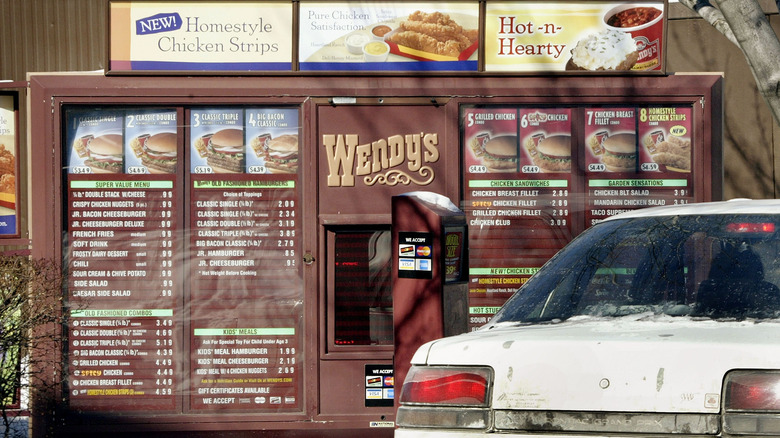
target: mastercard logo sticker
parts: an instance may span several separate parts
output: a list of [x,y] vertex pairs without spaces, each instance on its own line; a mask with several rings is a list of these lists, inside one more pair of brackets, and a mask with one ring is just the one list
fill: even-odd
[[418,246],[416,252],[418,257],[426,257],[430,256],[431,252],[431,248],[428,246]]

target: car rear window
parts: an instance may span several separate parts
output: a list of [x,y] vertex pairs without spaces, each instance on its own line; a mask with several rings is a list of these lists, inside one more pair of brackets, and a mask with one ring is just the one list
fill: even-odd
[[497,314],[492,322],[549,322],[584,315],[607,317],[649,312],[680,316],[696,316],[719,319],[774,318],[780,316],[780,261],[778,257],[778,232],[780,228],[780,215],[702,215],[691,216],[648,217],[606,221],[586,231],[555,256],[512,296]]

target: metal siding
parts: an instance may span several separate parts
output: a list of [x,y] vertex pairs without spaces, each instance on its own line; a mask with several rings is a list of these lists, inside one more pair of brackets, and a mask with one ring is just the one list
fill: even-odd
[[0,79],[21,81],[26,79],[27,72],[82,71],[102,69],[105,62],[107,2],[103,0],[0,0],[0,16],[3,20],[0,29]]

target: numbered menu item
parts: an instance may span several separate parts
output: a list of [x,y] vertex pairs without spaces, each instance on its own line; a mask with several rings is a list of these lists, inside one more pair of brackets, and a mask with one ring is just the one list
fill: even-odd
[[693,198],[691,171],[691,107],[660,107],[638,108],[615,107],[611,108],[585,108],[585,133],[587,173],[586,226],[594,224],[609,216],[640,208],[690,202]]
[[639,165],[636,137],[636,125],[635,108],[625,108],[621,107],[609,108],[599,108],[585,108],[585,141],[587,146],[584,152],[586,159],[587,171],[591,173],[602,172],[627,172],[634,173],[640,170]]
[[246,110],[246,129],[251,149],[247,156],[248,173],[268,173],[297,174],[299,162],[298,110],[293,108],[252,108]]
[[692,107],[649,107],[640,109],[638,122],[641,147],[651,161],[657,165],[659,170],[684,173],[691,172],[692,152]]
[[191,126],[191,172],[195,174],[220,173],[244,173],[246,169],[246,151],[244,129],[244,109],[204,109],[202,110],[192,110],[190,118]]
[[142,173],[161,174],[175,174],[179,160],[178,153],[177,114],[175,110],[144,110],[146,111],[128,112],[125,116],[125,154],[127,173],[136,174]]
[[526,158],[530,160],[528,164],[522,165],[522,173],[570,173],[572,166],[571,118],[571,109],[567,108],[523,108],[519,110],[520,124],[520,134]]
[[296,410],[300,409],[298,365],[300,348],[294,322],[290,321],[290,325],[285,327],[268,327],[212,328],[202,327],[194,329],[191,366],[193,389],[190,397],[193,409],[200,410]]

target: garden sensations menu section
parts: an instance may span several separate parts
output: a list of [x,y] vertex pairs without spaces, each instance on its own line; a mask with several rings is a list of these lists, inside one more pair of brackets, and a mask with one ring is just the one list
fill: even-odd
[[191,111],[191,185],[189,189],[189,242],[191,250],[190,294],[190,406],[195,410],[301,411],[302,378],[298,368],[302,355],[302,285],[299,261],[301,232],[298,169],[298,114],[297,109],[215,108]]
[[182,250],[175,237],[181,230],[181,223],[176,166],[178,158],[176,126],[177,114],[174,110],[140,111],[70,111],[67,118],[66,185],[67,195],[65,240],[68,244],[66,253],[68,301],[71,309],[69,327],[68,382],[71,405],[86,410],[173,410],[178,406],[175,394],[181,382],[175,358],[181,353],[179,315],[181,288]]

